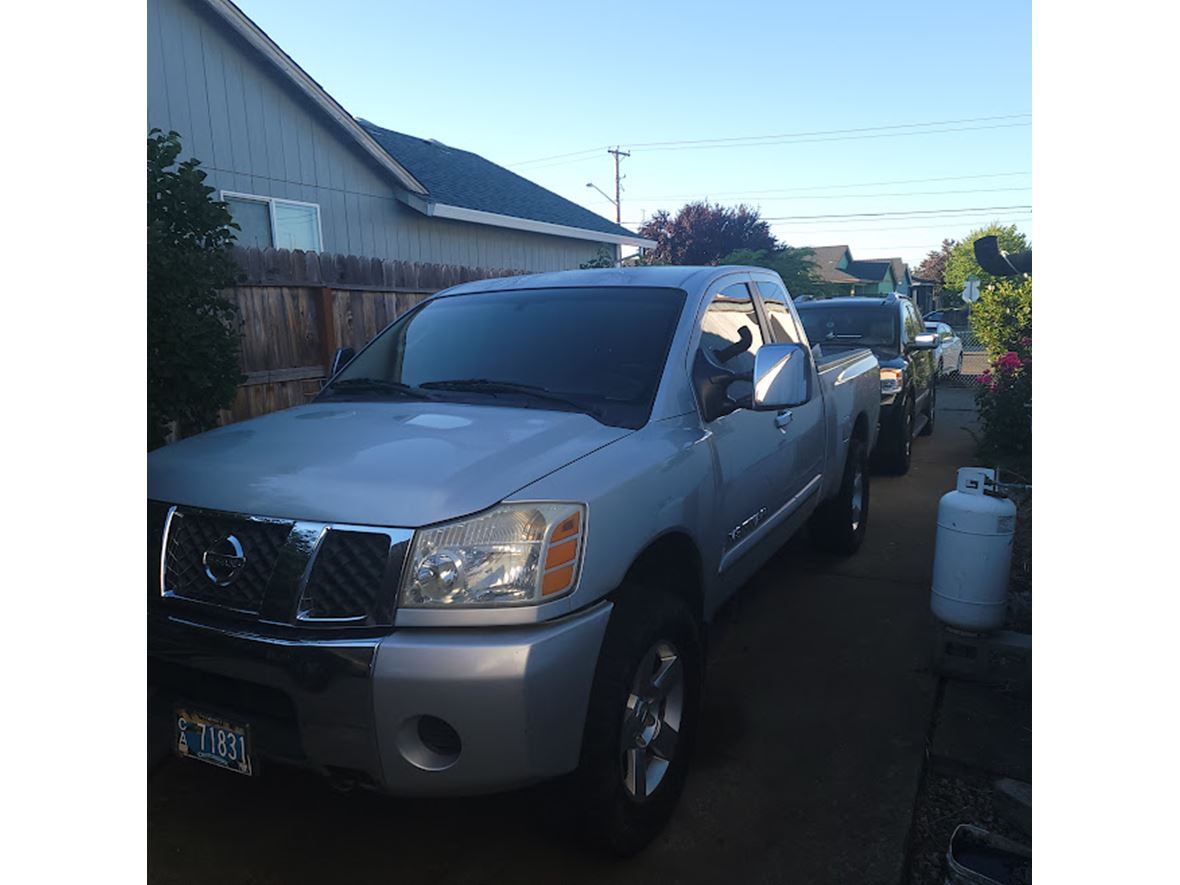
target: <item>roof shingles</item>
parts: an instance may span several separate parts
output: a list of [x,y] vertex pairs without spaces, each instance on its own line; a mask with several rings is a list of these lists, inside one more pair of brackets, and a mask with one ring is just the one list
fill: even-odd
[[634,237],[634,233],[476,154],[429,140],[385,129],[361,119],[359,124],[396,160],[427,188],[430,199],[440,204],[481,211],[615,235]]

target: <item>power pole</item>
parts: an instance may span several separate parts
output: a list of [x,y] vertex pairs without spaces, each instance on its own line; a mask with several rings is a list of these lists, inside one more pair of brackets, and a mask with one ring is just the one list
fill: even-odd
[[607,152],[614,156],[615,168],[615,192],[616,222],[621,225],[621,188],[620,161],[621,157],[629,157],[631,153],[620,150],[619,146],[613,149],[607,149]]

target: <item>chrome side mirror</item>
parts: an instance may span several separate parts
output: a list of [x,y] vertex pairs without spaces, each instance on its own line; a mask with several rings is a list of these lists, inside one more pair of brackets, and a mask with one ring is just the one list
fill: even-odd
[[916,335],[913,342],[909,347],[914,350],[933,350],[937,348],[938,344],[938,338],[937,333],[921,333]]
[[802,405],[811,399],[810,382],[811,378],[809,354],[805,348],[797,344],[765,344],[756,352],[752,379],[754,388],[751,403],[752,410],[775,410]]

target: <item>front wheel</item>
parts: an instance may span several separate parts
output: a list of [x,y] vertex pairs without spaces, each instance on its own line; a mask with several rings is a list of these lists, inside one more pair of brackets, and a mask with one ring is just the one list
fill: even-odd
[[925,416],[927,420],[920,432],[921,436],[928,436],[932,435],[934,431],[936,411],[936,399],[937,385],[931,387],[928,397],[928,404]]
[[896,475],[904,475],[910,469],[913,437],[914,411],[913,398],[907,393],[901,407],[901,413],[896,417],[887,439],[882,440],[879,464],[886,472]]
[[629,581],[618,592],[599,659],[587,714],[580,765],[571,780],[581,835],[595,847],[619,856],[631,856],[649,843],[671,817],[683,787],[697,729],[702,681],[702,658],[699,628],[682,601],[675,596]]
[[867,446],[863,440],[854,437],[850,442],[840,490],[834,498],[821,504],[810,520],[809,529],[814,542],[821,549],[841,555],[850,555],[856,552],[862,544],[867,528],[869,509],[869,478]]

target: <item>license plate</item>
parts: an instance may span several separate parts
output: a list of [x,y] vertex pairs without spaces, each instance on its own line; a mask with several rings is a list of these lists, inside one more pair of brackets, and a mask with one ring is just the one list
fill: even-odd
[[250,753],[248,726],[186,708],[177,708],[176,713],[176,750],[178,754],[209,763],[228,770],[247,775],[254,774]]

